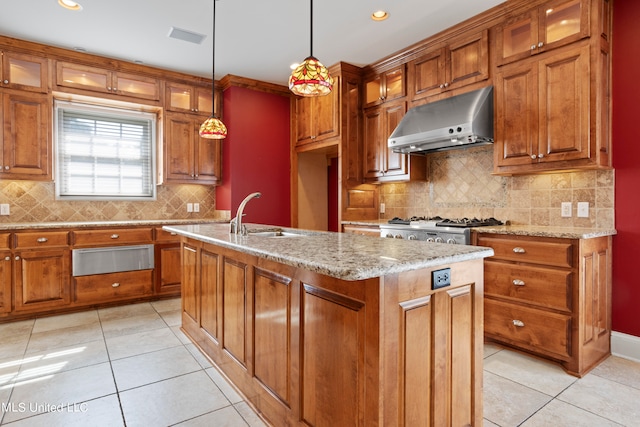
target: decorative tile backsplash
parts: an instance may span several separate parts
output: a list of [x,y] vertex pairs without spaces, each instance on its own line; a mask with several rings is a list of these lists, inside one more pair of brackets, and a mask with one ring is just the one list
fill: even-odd
[[[508,177],[491,175],[493,167],[493,147],[478,147],[468,149],[429,154],[428,165],[428,182],[385,184],[381,186],[381,200],[387,207],[383,218],[438,215],[453,218],[470,217],[492,217],[518,225],[562,226],[614,228],[614,170],[571,172]],[[589,218],[577,218],[577,202],[589,202]],[[560,217],[561,202],[572,202],[572,217]]]
[[[181,219],[201,219],[206,218],[217,219],[226,212],[215,211],[215,187],[202,185],[183,185],[157,186],[157,201],[63,201],[55,200],[54,182],[17,181],[0,180],[0,203],[8,203],[10,207],[10,216],[0,216],[0,223],[41,222],[111,221],[130,220]],[[199,203],[201,212],[187,213],[186,203]]]

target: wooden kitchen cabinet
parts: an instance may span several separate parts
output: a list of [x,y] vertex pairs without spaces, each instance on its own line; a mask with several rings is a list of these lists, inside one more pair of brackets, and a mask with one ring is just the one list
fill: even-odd
[[406,89],[405,64],[386,71],[364,78],[364,88],[363,92],[364,98],[363,107],[365,108],[402,98],[406,96]]
[[485,337],[492,340],[559,362],[570,375],[582,376],[610,354],[611,310],[611,240],[609,236],[585,239],[573,239],[486,234],[479,234],[476,244],[493,248],[495,256],[485,259]]
[[155,293],[160,295],[163,294],[179,294],[181,287],[181,260],[180,237],[175,233],[169,232],[160,228],[156,228],[155,233],[155,261],[154,263],[156,272],[155,281]]
[[[169,111],[188,113],[194,113],[207,116],[212,115],[212,86],[195,86],[169,81],[165,83],[165,109]],[[221,93],[217,90],[216,97],[216,111],[220,114],[222,110],[221,99]]]
[[10,243],[11,233],[0,233],[0,315],[7,313],[11,311],[11,303],[12,263],[12,259],[10,251]]
[[147,244],[151,243],[153,240],[152,228],[146,227],[141,227],[137,228],[106,228],[83,230],[73,230],[73,247],[88,247],[111,246]]
[[152,295],[153,291],[153,270],[139,270],[135,271],[130,271],[74,277],[75,287],[75,303],[80,304],[92,304],[109,302],[143,297]]
[[589,24],[590,4],[591,0],[554,0],[537,7],[522,15],[511,19],[498,27],[496,31],[497,63],[501,65],[529,57],[576,41],[589,36],[590,32]]
[[0,51],[0,88],[15,89],[25,91],[47,93],[49,89],[49,61],[47,58],[8,51]]
[[416,59],[411,61],[407,64],[408,72],[409,95],[412,101],[418,101],[451,90],[489,79],[489,62],[488,29],[477,33],[469,34],[453,39],[440,47],[428,51]]
[[51,100],[50,95],[25,92],[0,92],[1,103],[0,110],[0,121],[3,125],[3,130],[0,134],[0,179],[20,179],[40,181],[46,181],[52,179],[51,154]]
[[199,128],[203,121],[202,117],[185,114],[170,113],[166,114],[163,156],[164,183],[219,184],[222,178],[221,173],[222,141],[218,140],[207,139],[199,137]]
[[[340,120],[339,100],[340,76],[334,76],[334,89],[328,94],[324,96],[308,97],[301,97],[297,96],[292,100],[295,118],[295,144],[297,147],[309,144],[317,145],[340,135],[340,131],[339,124]],[[307,149],[313,147],[304,147]]]
[[160,81],[154,78],[131,74],[78,64],[59,61],[56,64],[56,83],[57,87],[85,90],[122,96],[157,101],[160,99]]
[[14,264],[13,268],[14,278],[13,282],[14,294],[14,310],[17,312],[32,311],[36,312],[49,310],[68,306],[71,301],[71,257],[69,248],[54,248],[45,250],[31,250],[17,251],[13,253]]
[[364,164],[363,175],[366,182],[386,182],[416,180],[426,180],[426,158],[422,156],[412,156],[407,154],[395,153],[388,147],[388,138],[400,121],[406,112],[406,102],[399,101],[364,110],[363,150],[363,158]]

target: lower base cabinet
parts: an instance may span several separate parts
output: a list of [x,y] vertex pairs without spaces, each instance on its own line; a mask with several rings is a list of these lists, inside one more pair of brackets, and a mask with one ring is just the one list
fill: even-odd
[[85,303],[108,302],[148,296],[152,295],[153,291],[153,270],[141,270],[134,271],[82,276],[75,278],[75,302],[80,303]]
[[357,281],[345,281],[184,237],[182,248],[182,329],[191,339],[247,397],[256,410],[274,425],[327,426],[446,425],[455,426],[482,425],[482,259],[448,265],[452,270],[452,287],[431,291],[431,271],[440,267]]
[[610,354],[611,316],[611,236],[581,239],[517,236],[485,233],[477,235],[476,244],[493,248],[495,255],[485,260],[485,285],[484,320],[485,338],[559,362],[568,373],[577,376],[583,376]]
[[69,249],[51,249],[49,250],[25,251],[15,252],[13,269],[14,277],[14,308],[16,312],[49,310],[68,305],[71,301],[71,282],[70,278],[71,264],[71,258]]

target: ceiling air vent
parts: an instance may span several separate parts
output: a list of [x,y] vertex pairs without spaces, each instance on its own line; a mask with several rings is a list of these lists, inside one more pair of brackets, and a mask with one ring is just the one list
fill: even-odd
[[171,27],[169,32],[168,37],[188,42],[197,44],[201,44],[204,39],[205,39],[205,35],[193,32],[175,27]]

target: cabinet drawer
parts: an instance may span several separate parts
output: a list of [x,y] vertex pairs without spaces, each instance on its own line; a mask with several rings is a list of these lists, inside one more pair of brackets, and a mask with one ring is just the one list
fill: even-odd
[[98,303],[106,301],[138,297],[147,296],[152,294],[152,286],[153,270],[140,270],[138,271],[123,272],[77,277],[75,279],[76,288],[75,291],[76,302],[81,303]]
[[163,228],[158,227],[157,229],[156,227],[156,241],[161,242],[179,242],[180,240],[180,236],[173,232],[171,232],[161,229]]
[[568,359],[571,355],[570,339],[571,319],[570,315],[564,315],[502,302],[486,298],[484,302],[484,327],[486,336],[526,349],[561,359]]
[[54,231],[50,232],[38,232],[16,233],[16,249],[51,247],[68,246],[69,242],[68,235],[69,237],[69,232],[65,231]]
[[11,233],[0,233],[0,249],[5,250],[10,248],[10,239]]
[[545,241],[521,239],[512,239],[496,237],[480,236],[478,239],[478,245],[482,246],[491,247],[494,251],[494,258],[512,261],[532,263],[569,268],[573,266],[572,257],[572,245],[570,241]]
[[573,273],[569,270],[561,270],[541,267],[525,266],[489,260],[485,260],[484,266],[485,276],[485,294],[505,297],[540,306],[570,312],[572,307],[571,295],[571,288]]
[[93,230],[86,230],[74,231],[74,246],[90,246],[111,245],[135,243],[148,243],[152,242],[152,228],[137,228],[135,229],[115,229]]

